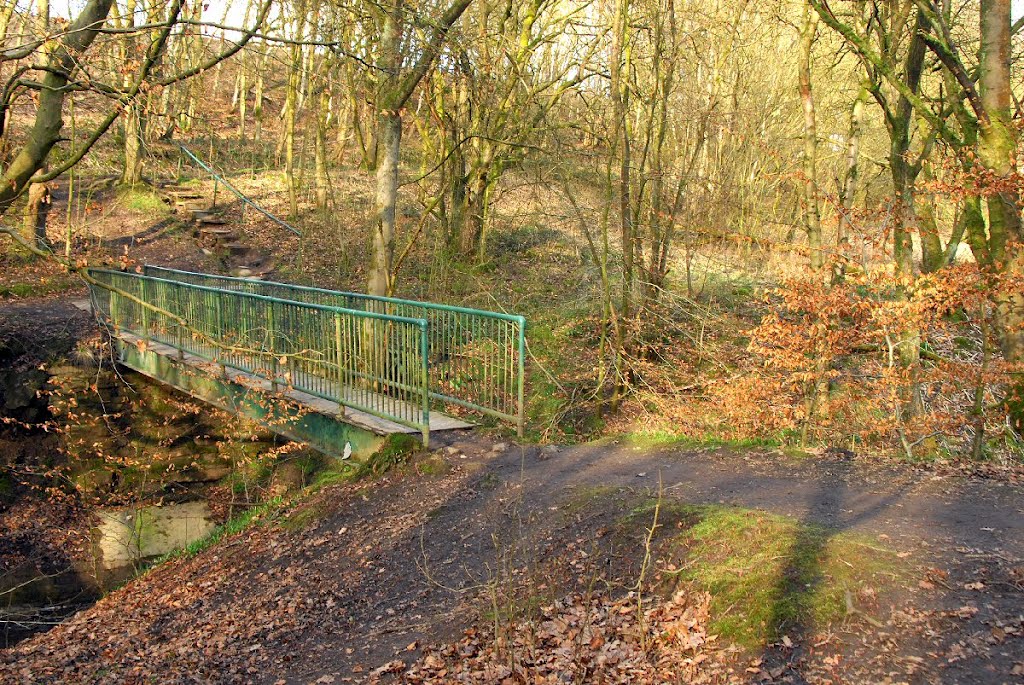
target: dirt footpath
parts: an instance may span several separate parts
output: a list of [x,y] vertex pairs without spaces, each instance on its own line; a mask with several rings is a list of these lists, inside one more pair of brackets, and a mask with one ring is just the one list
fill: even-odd
[[614,444],[559,449],[509,446],[497,451],[482,437],[454,443],[425,460],[379,481],[328,487],[300,505],[191,559],[165,564],[57,628],[0,655],[0,681],[59,682],[71,675],[88,682],[359,682],[389,663],[415,661],[426,644],[453,641],[510,587],[529,588],[550,597],[597,576],[627,580],[637,571],[643,540],[616,540],[606,533],[640,497],[652,497],[660,486],[666,502],[733,505],[781,513],[807,523],[875,538],[905,556],[914,573],[876,627],[853,619],[836,628],[833,676],[822,678],[819,637],[808,634],[806,644],[768,647],[759,660],[774,667],[721,678],[764,680],[766,671],[780,682],[1020,682],[1024,659],[1024,489],[1016,485],[891,465],[865,463],[839,455],[797,459],[769,452],[638,450]]

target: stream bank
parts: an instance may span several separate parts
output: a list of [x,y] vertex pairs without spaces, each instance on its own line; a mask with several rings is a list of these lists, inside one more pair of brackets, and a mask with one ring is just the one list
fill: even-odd
[[324,458],[289,444],[255,424],[218,411],[130,371],[113,367],[109,346],[88,317],[63,300],[0,304],[0,646],[8,646],[54,625],[138,573],[157,558],[207,536],[218,525],[248,507],[306,484],[323,464]]

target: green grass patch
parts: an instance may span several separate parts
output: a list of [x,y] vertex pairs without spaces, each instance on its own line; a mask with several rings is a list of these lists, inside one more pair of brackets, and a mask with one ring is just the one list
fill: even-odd
[[15,283],[10,285],[0,286],[0,296],[7,297],[15,297],[22,298],[45,294],[45,290],[38,284],[22,283]]
[[357,478],[360,471],[360,465],[356,462],[344,461],[333,467],[329,467],[317,473],[310,487],[313,489],[320,489],[335,485],[339,485],[351,482]]
[[776,448],[782,444],[781,440],[770,437],[763,437],[743,439],[726,439],[713,435],[702,435],[696,436],[679,434],[668,430],[641,430],[622,435],[609,440],[620,439],[624,444],[639,450],[674,447],[691,449],[708,448],[724,448],[743,449]]
[[618,486],[597,485],[591,486],[583,485],[573,487],[571,496],[561,505],[561,509],[567,514],[575,514],[587,511],[601,502],[608,502],[623,494],[626,489]]
[[169,209],[157,194],[144,185],[132,188],[124,188],[118,192],[118,202],[127,209],[133,212],[164,216],[169,213]]
[[[862,591],[873,597],[905,575],[903,565],[895,552],[864,537],[815,525],[807,525],[788,517],[755,510],[723,506],[662,505],[661,514],[662,532],[673,532],[660,555],[671,564],[662,576],[671,584],[687,583],[712,595],[710,631],[749,649],[758,649],[781,638],[819,629],[847,616],[847,594],[856,599]],[[655,504],[649,502],[635,510],[626,520],[632,529],[651,523]],[[857,607],[861,611],[870,611],[870,607]]]
[[450,472],[451,468],[447,461],[439,454],[429,454],[423,458],[416,460],[413,464],[413,468],[418,474],[428,476],[443,476]]
[[167,554],[155,560],[150,568],[174,559],[190,559],[228,537],[244,531],[252,526],[261,524],[269,520],[269,515],[275,513],[283,503],[283,497],[279,496],[245,510],[212,531],[206,536],[194,541],[185,547]]
[[316,502],[302,507],[294,511],[280,521],[278,527],[289,532],[298,532],[310,528],[327,516],[330,512],[330,508],[326,502]]
[[41,297],[53,294],[66,292],[81,283],[68,274],[62,274],[54,277],[44,277],[34,282],[17,282],[5,284],[0,284],[0,298],[18,298]]

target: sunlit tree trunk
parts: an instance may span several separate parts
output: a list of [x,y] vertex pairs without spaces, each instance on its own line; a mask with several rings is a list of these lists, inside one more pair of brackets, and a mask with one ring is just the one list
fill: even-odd
[[22,235],[28,240],[41,249],[50,249],[46,231],[47,219],[51,201],[49,187],[44,183],[31,183],[28,188],[27,199],[24,215]]
[[[283,117],[284,118],[283,143],[285,162],[285,173],[289,202],[289,215],[294,218],[298,213],[298,190],[295,175],[295,140],[297,113],[299,101],[299,91],[301,83],[302,47],[293,43],[290,47],[290,60]],[[296,7],[295,35],[301,42],[304,32],[305,19],[302,15],[304,3],[299,2]]]
[[612,410],[617,409],[626,388],[626,370],[625,357],[628,340],[627,326],[632,314],[634,277],[635,229],[632,212],[631,191],[632,174],[628,76],[630,71],[629,20],[629,0],[617,0],[615,5],[610,70],[610,83],[615,133],[613,137],[618,150],[619,162],[617,192],[622,250],[622,279],[619,306],[613,325],[615,343],[614,347],[615,363],[615,384],[612,400]]
[[7,38],[11,20],[17,3],[16,0],[5,0],[0,8],[0,47],[4,46]]
[[[124,138],[124,165],[120,181],[123,185],[134,187],[142,182],[144,147],[144,133],[141,109],[145,106],[141,99],[137,99],[125,105],[122,118]],[[120,22],[121,28],[128,32],[122,39],[121,49],[122,63],[127,64],[137,59],[137,42],[132,32],[136,23],[136,14],[139,8],[136,0],[129,0],[125,5],[125,13]],[[127,87],[134,76],[129,70],[123,76],[123,86]]]
[[132,187],[142,183],[144,141],[142,119],[140,110],[144,105],[140,102],[136,102],[124,107],[124,146],[125,162],[121,180],[121,184]]
[[398,176],[402,130],[401,110],[431,66],[438,53],[448,31],[470,4],[471,0],[455,0],[441,16],[413,68],[403,73],[401,48],[406,8],[403,0],[395,0],[394,4],[383,8],[384,14],[383,29],[380,41],[381,58],[377,64],[386,75],[378,87],[375,105],[377,120],[376,217],[371,240],[371,261],[367,284],[368,292],[373,295],[388,295],[392,292],[398,193]]
[[245,139],[246,131],[246,125],[248,94],[247,71],[244,59],[239,64],[238,89],[238,100],[237,104],[238,110],[238,134],[240,139]]
[[804,119],[802,164],[803,168],[803,194],[805,218],[805,229],[807,236],[811,271],[819,271],[824,263],[817,177],[817,132],[815,106],[812,88],[812,51],[817,31],[818,19],[817,15],[809,5],[804,4],[803,21],[800,31],[799,87]]
[[[980,0],[980,67],[979,94],[984,113],[979,122],[978,159],[985,168],[994,173],[997,182],[1010,178],[1015,171],[1014,159],[1017,143],[1011,114],[1012,98],[1010,62],[1011,58],[1011,8],[1008,0]],[[1024,295],[1021,284],[1024,277],[1024,248],[1021,244],[1022,238],[1019,197],[1012,182],[1000,185],[1000,191],[988,197],[990,263],[1001,271],[1002,281],[995,296],[997,320],[1003,354],[1010,364],[1024,364]],[[1007,401],[1013,426],[1019,435],[1024,433],[1024,384],[1018,371]]]
[[328,124],[327,117],[330,106],[330,98],[328,88],[322,88],[319,99],[319,104],[317,111],[314,158],[316,185],[316,199],[318,209],[323,210],[327,209],[329,194],[329,178],[327,164],[328,153],[327,148],[327,130]]
[[866,86],[862,86],[850,109],[849,127],[847,136],[845,165],[840,190],[840,210],[837,225],[836,245],[841,259],[837,260],[833,275],[834,282],[842,279],[846,261],[851,258],[851,233],[853,228],[852,211],[859,187],[860,173],[859,159],[865,107],[869,94]]

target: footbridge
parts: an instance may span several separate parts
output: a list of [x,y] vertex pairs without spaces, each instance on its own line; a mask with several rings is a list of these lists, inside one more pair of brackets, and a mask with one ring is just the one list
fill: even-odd
[[226,410],[251,417],[277,433],[300,440],[332,455],[371,450],[391,433],[419,433],[427,446],[432,432],[470,428],[473,416],[488,416],[514,424],[521,436],[524,426],[525,319],[521,316],[434,303],[374,296],[281,283],[146,266],[139,273],[91,269],[90,307],[114,337],[118,362]]

